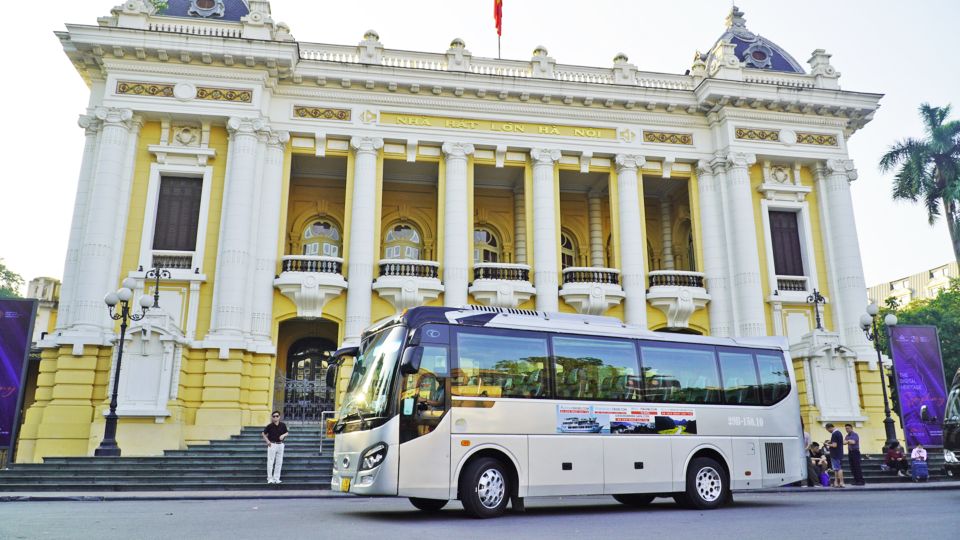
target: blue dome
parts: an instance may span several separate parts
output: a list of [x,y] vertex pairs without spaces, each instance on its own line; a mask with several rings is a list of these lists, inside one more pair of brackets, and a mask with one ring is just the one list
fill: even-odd
[[168,0],[168,7],[158,14],[166,16],[184,17],[231,21],[239,21],[243,17],[249,14],[249,8],[245,0]]
[[[793,73],[806,73],[800,65],[793,57],[780,47],[771,41],[748,30],[745,22],[744,13],[734,6],[727,18],[727,30],[715,43],[711,50],[715,48],[718,43],[724,41],[735,44],[735,54],[745,66],[750,68]],[[709,60],[708,56],[704,58],[705,62]]]

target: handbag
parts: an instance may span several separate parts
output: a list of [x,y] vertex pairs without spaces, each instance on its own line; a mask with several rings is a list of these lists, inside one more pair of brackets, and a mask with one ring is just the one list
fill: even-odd
[[823,471],[820,475],[820,482],[823,487],[828,487],[830,484],[830,477],[828,473]]

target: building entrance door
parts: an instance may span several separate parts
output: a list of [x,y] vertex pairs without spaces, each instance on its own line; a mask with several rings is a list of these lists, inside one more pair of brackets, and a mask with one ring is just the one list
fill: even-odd
[[296,341],[289,349],[286,362],[286,373],[277,374],[274,392],[274,396],[283,396],[281,408],[285,422],[321,423],[322,412],[334,409],[334,390],[325,385],[325,374],[332,354],[336,348],[332,341],[321,338],[306,338]]

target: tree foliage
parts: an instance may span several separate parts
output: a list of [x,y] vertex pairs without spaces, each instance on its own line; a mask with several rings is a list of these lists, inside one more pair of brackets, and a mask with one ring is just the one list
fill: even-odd
[[2,259],[0,259],[0,298],[20,298],[19,292],[24,283],[22,276],[7,268]]

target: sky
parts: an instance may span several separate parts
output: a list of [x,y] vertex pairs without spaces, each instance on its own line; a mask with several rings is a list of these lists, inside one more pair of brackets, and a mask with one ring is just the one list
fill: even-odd
[[[848,150],[860,173],[852,188],[866,282],[872,285],[913,274],[954,260],[944,220],[930,227],[923,206],[890,199],[892,175],[879,173],[879,157],[899,138],[923,136],[917,109],[921,103],[955,104],[954,118],[960,118],[960,75],[955,54],[960,48],[960,3],[955,0],[924,0],[908,3],[890,0],[743,0],[736,3],[745,14],[748,28],[782,46],[804,66],[813,49],[826,49],[840,74],[841,89],[885,94],[874,120],[849,139]],[[20,23],[6,25],[0,43],[8,53],[8,79],[0,87],[0,102],[5,103],[6,128],[0,131],[0,149],[4,172],[0,180],[0,260],[27,280],[40,276],[62,277],[84,137],[76,118],[87,108],[88,89],[65,56],[54,33],[67,22],[92,25],[122,0],[45,0],[42,9],[23,10]],[[626,53],[639,70],[680,74],[689,69],[695,50],[706,51],[722,33],[731,2],[724,0],[504,0],[502,58],[526,60],[537,45],[544,45],[557,63],[608,67],[618,51]],[[460,37],[475,56],[497,57],[497,39],[492,17],[493,0],[407,0],[354,1],[272,0],[273,19],[287,22],[298,41],[356,45],[369,28],[377,31],[386,48],[443,53],[453,38]],[[13,59],[14,50],[25,53]]]

